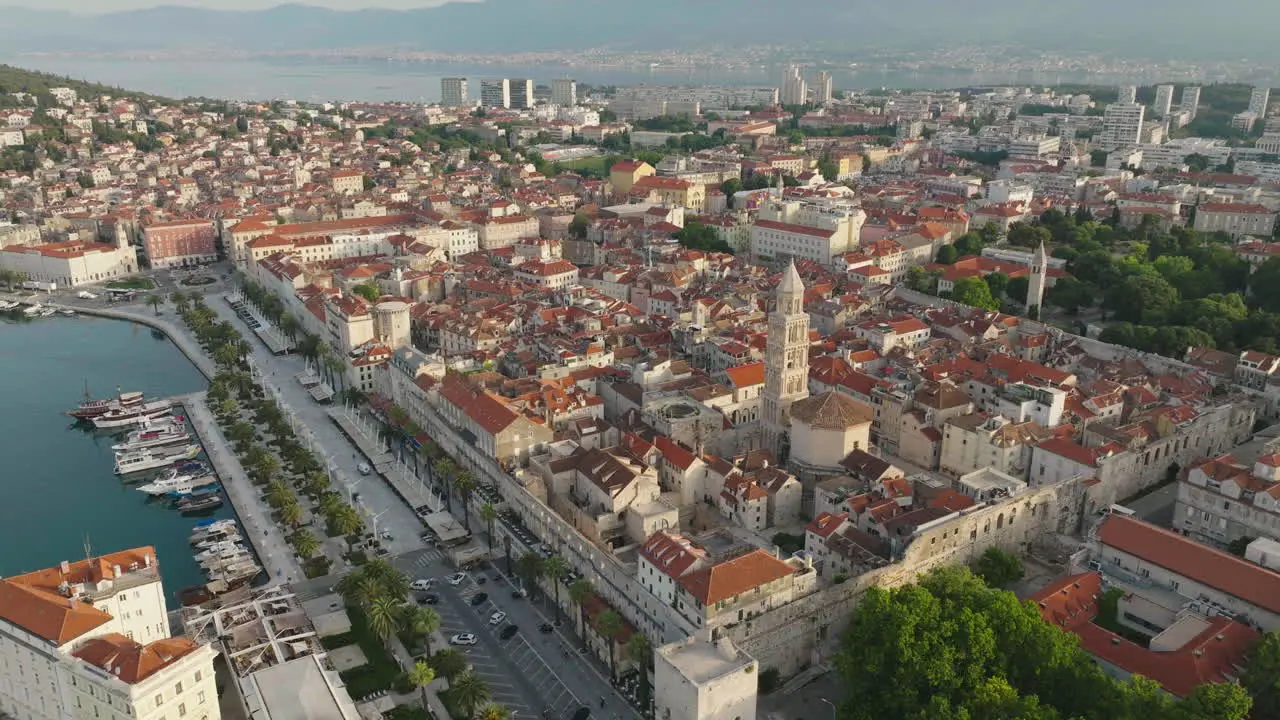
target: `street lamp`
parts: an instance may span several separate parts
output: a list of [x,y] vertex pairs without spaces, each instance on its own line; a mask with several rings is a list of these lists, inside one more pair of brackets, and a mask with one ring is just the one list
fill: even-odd
[[835,705],[829,700],[825,698],[819,698],[819,700],[827,704],[831,707],[832,711],[832,716],[833,720],[837,717],[837,710]]

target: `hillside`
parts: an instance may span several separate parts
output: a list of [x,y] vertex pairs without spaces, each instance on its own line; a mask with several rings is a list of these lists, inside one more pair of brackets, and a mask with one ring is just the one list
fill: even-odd
[[[793,0],[784,4],[769,0],[654,0],[644,3],[586,0],[485,0],[403,11],[374,9],[339,11],[291,3],[259,11],[230,11],[171,6],[89,15],[15,7],[5,8],[0,44],[13,52],[192,50],[282,51],[366,47],[421,49],[448,52],[510,52],[601,47],[644,49],[770,44],[838,52],[869,48],[920,50],[968,44],[1012,45],[1035,51],[1080,51],[1184,59],[1239,58],[1244,47],[1254,59],[1280,58],[1280,45],[1272,42],[1270,29],[1280,22],[1280,4],[1243,0],[1220,0],[1209,5],[1197,0],[1080,0],[1070,3],[1028,3],[1023,0],[986,0],[979,9],[947,0],[840,0]],[[1248,23],[1232,23],[1230,33],[1212,31],[1235,17],[1249,17]],[[821,18],[821,22],[795,22],[797,18]]]
[[29,70],[0,63],[0,94],[24,92],[39,96],[47,96],[49,89],[56,87],[68,87],[76,91],[79,97],[86,98],[105,94],[115,97],[121,97],[150,102],[169,103],[174,102],[166,98],[97,83],[83,81],[48,73]]

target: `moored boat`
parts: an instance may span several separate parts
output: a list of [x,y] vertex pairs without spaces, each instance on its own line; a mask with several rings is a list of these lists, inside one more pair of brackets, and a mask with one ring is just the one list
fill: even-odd
[[184,461],[193,459],[201,450],[201,445],[191,444],[177,448],[151,448],[116,454],[115,473],[119,475],[123,475],[166,467]]
[[207,495],[211,495],[221,490],[220,485],[210,477],[207,484],[202,485],[194,482],[189,486],[185,484],[168,492],[168,497],[179,501],[198,498]]
[[184,515],[190,515],[213,511],[223,506],[223,500],[221,495],[215,493],[203,495],[199,497],[185,498],[178,503],[179,512]]
[[172,402],[167,399],[143,403],[135,407],[113,409],[91,418],[95,428],[102,429],[125,427],[132,425],[141,424],[168,414],[172,408]]
[[128,392],[118,392],[116,398],[102,399],[94,399],[90,397],[87,385],[85,391],[85,398],[78,407],[66,413],[71,416],[82,419],[88,419],[102,415],[112,410],[136,407],[143,404],[145,400],[143,393],[134,391]]
[[175,492],[186,494],[198,488],[202,488],[216,484],[216,479],[212,476],[203,476],[170,481],[157,481],[137,487],[139,491],[155,496],[168,495]]
[[113,445],[112,449],[116,451],[130,451],[188,443],[191,439],[191,433],[183,427],[165,429],[144,429],[132,432],[124,441]]

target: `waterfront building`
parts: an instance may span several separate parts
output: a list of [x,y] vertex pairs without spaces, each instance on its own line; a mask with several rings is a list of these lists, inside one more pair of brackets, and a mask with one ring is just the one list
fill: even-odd
[[195,265],[217,261],[217,233],[211,220],[196,219],[158,223],[147,226],[144,231],[144,249],[150,268],[157,269]]
[[447,107],[459,107],[467,104],[468,96],[468,86],[466,78],[456,77],[447,77],[441,79],[441,104]]
[[153,547],[142,547],[72,562],[0,580],[0,715],[22,718],[109,718],[218,720],[220,714],[213,664],[216,653],[210,645],[171,636],[157,559]]
[[68,241],[34,245],[13,245],[0,249],[0,268],[22,273],[31,281],[54,283],[59,287],[71,287],[107,281],[137,272],[138,266],[136,248],[122,243],[117,246],[93,242]]

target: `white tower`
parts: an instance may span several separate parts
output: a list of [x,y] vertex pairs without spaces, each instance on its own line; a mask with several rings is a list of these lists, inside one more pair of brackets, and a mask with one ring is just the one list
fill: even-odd
[[1041,313],[1046,286],[1045,287],[1048,267],[1048,254],[1042,240],[1034,254],[1028,288],[1027,303],[1028,311],[1034,306],[1037,314]]
[[808,397],[807,383],[808,379],[809,319],[803,308],[805,288],[794,264],[790,262],[776,291],[776,309],[769,315],[766,351],[766,374],[763,398],[763,416],[764,421],[763,446],[772,453],[778,462],[784,462],[789,443],[790,409],[793,403]]

